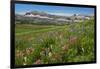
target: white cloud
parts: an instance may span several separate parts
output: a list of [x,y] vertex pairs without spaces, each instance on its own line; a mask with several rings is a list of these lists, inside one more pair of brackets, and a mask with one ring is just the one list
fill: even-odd
[[72,16],[74,14],[68,13],[48,13],[54,15],[66,16]]
[[26,13],[24,12],[15,12],[15,14],[25,15],[24,14]]

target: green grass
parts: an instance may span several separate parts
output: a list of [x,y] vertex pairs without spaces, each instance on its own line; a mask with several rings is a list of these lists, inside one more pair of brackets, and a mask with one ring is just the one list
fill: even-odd
[[91,20],[87,20],[83,23],[76,23],[62,26],[50,25],[41,25],[23,24],[16,24],[15,32],[16,30],[15,37],[15,64],[18,65],[27,65],[40,64],[44,64],[61,63],[75,62],[90,61],[94,61],[95,56],[94,55],[94,21],[93,19]]

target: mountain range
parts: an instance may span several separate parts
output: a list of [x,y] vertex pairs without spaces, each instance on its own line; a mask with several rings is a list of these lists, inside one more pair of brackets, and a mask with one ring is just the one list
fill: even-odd
[[17,14],[15,14],[15,19],[16,23],[25,23],[38,24],[54,24],[58,25],[67,24],[74,22],[81,22],[86,19],[88,19],[88,20],[92,18],[94,16],[80,15],[74,14],[71,16],[65,16],[53,15],[48,13],[36,11],[30,11],[32,12],[27,12],[23,15]]

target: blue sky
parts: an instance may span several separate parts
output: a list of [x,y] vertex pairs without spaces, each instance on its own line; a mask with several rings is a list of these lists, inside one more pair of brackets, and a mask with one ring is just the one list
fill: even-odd
[[83,8],[78,7],[74,7],[60,6],[54,6],[46,5],[42,5],[28,4],[16,4],[15,7],[15,13],[18,14],[25,14],[27,12],[36,11],[40,11],[41,12],[42,11],[47,13],[56,15],[69,16],[75,14],[81,14],[86,15],[90,15],[94,14],[94,8],[85,8],[81,7]]

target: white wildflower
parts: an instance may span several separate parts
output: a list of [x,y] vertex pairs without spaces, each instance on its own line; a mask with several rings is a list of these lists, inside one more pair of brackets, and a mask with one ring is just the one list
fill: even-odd
[[53,56],[52,55],[51,51],[50,53],[49,51],[49,57]]
[[83,53],[84,52],[84,48],[82,48]]
[[26,65],[26,63],[23,63],[23,65]]
[[27,61],[27,57],[24,57],[24,61],[26,62]]

